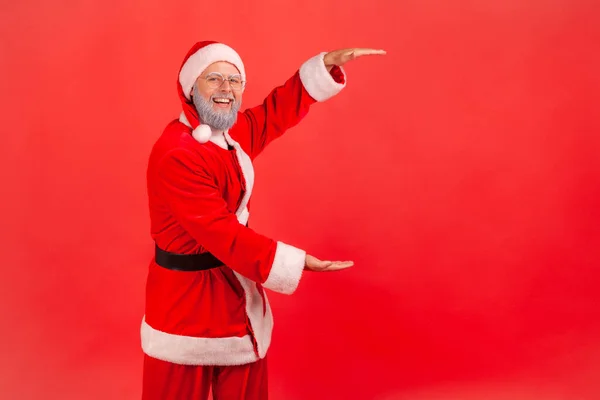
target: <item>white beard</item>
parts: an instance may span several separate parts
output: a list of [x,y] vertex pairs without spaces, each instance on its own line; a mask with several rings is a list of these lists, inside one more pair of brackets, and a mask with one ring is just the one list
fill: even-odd
[[[207,125],[216,130],[224,131],[230,129],[235,123],[237,119],[237,114],[241,106],[241,102],[235,100],[232,96],[216,95],[211,96],[210,100],[207,102],[199,92],[196,83],[193,89],[193,94],[192,99],[202,123]],[[231,110],[224,112],[215,111],[213,108],[213,97],[227,97],[233,100],[231,104]]]

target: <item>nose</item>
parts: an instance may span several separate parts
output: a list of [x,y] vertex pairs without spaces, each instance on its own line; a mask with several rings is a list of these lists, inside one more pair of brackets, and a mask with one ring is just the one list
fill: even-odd
[[229,80],[225,80],[219,89],[224,92],[230,92],[232,91],[231,84]]

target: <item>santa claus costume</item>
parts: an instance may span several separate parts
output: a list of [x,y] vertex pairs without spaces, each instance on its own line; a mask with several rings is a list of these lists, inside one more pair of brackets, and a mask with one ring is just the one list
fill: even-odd
[[301,120],[314,103],[324,101],[338,93],[345,85],[345,72],[337,66],[328,72],[323,61],[324,52],[306,61],[292,77],[271,92],[261,105],[241,112],[232,128],[217,136],[201,121],[190,97],[191,88],[204,70],[214,62],[225,61],[235,65],[245,81],[246,73],[240,56],[230,47],[217,42],[200,42],[193,46],[183,61],[177,84],[183,110],[178,120],[170,122],[152,149],[147,170],[147,181],[152,237],[156,245],[156,253],[149,265],[146,292],[146,306],[141,328],[141,339],[144,358],[143,400],[206,399],[211,385],[215,399],[267,399],[266,357],[273,327],[273,317],[264,288],[286,294],[292,294],[298,286],[304,266],[306,253],[302,250],[259,234],[248,227],[249,202],[254,182],[253,161],[267,145]]

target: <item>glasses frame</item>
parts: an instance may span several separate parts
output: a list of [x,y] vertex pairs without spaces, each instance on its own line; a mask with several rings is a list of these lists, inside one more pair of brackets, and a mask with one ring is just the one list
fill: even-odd
[[[232,90],[236,91],[240,91],[244,89],[246,85],[246,81],[242,80],[241,74],[236,74],[226,77],[222,74],[218,72],[212,72],[201,78],[205,80],[208,86],[214,89],[217,89],[223,86],[223,84],[227,81]],[[208,81],[208,77],[209,78],[215,76],[219,76],[222,80],[221,84],[216,86]],[[235,78],[239,78],[241,83],[241,88],[235,88],[231,80]]]

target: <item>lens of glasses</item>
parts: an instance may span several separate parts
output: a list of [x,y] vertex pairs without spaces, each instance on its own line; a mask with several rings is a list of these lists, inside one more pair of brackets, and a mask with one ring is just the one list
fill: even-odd
[[234,75],[229,78],[229,80],[230,84],[233,89],[237,90],[242,88],[244,84],[244,83],[239,75]]
[[221,86],[224,82],[224,80],[223,76],[216,74],[210,74],[205,78],[209,86],[213,88],[217,88]]

